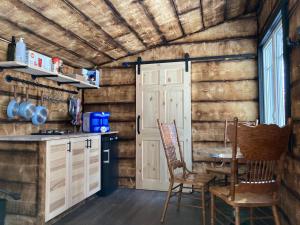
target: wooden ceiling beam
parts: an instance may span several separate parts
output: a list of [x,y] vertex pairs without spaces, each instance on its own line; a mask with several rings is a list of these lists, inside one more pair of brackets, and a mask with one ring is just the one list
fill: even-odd
[[115,59],[103,51],[102,51],[96,46],[95,46],[86,40],[82,38],[73,32],[65,28],[59,24],[43,15],[43,14],[36,10],[32,7],[29,5],[25,3],[21,0],[15,0],[24,6],[30,9],[40,16],[46,21],[50,24],[62,30],[67,34],[74,37],[75,38],[81,42],[87,45],[96,51],[100,53],[108,58],[113,61]]
[[175,0],[169,0],[172,6],[174,12],[176,16],[178,23],[179,26],[182,34],[182,38],[184,36],[186,36],[186,34],[182,25],[180,21],[178,10],[176,5],[174,1]]
[[202,22],[202,26],[204,30],[205,28],[204,20],[203,7],[202,0],[199,0],[200,14],[201,14]]
[[228,9],[228,0],[225,0],[224,9],[224,21],[228,20],[227,19],[228,10],[227,12]]
[[[3,21],[4,21],[10,25],[15,29],[17,29],[37,37],[39,39],[46,42],[47,43],[65,51],[78,58],[83,59],[89,63],[93,65],[96,63],[87,58],[83,55],[81,55],[55,42],[45,37],[38,34],[31,30],[16,23],[4,17],[0,16],[0,20]],[[70,64],[74,65],[74,62],[68,62],[68,64]],[[4,40],[10,42],[3,37],[2,38],[0,38]]]
[[109,41],[115,45],[117,47],[121,49],[127,53],[127,54],[131,54],[132,53],[121,44],[111,36],[105,31],[103,29],[100,25],[93,21],[90,17],[85,14],[72,3],[68,0],[63,0],[64,3],[71,9],[77,13],[85,19],[85,21],[89,23],[97,29],[101,31]]
[[250,3],[250,0],[246,0],[244,12],[241,14],[246,14],[248,11],[248,7]]
[[118,18],[119,21],[125,25],[123,26],[126,26],[136,37],[144,46],[144,47],[148,47],[147,45],[137,32],[131,27],[123,17],[118,11],[115,7],[110,1],[111,0],[104,0],[104,1],[106,4],[117,18]]
[[159,35],[161,39],[163,44],[167,43],[167,40],[165,36],[161,30],[153,15],[149,10],[147,6],[147,4],[146,6],[143,0],[137,0],[137,1],[141,6],[145,14],[152,24],[156,31]]

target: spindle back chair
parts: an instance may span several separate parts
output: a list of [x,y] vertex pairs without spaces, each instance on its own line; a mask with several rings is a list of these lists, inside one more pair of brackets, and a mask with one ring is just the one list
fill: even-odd
[[[235,225],[240,224],[239,211],[241,207],[250,207],[250,220],[252,224],[254,219],[252,209],[255,207],[261,207],[268,206],[272,207],[273,214],[276,225],[280,224],[276,205],[278,201],[278,190],[280,183],[282,168],[282,164],[284,156],[288,149],[289,139],[291,131],[291,122],[289,119],[289,124],[281,128],[276,125],[267,125],[263,124],[252,127],[237,123],[239,119],[235,118],[234,125],[228,125],[228,137],[232,144],[231,178],[229,187],[213,187],[210,189],[212,196],[212,225],[214,224],[215,215],[214,208],[214,196],[220,197],[228,204],[234,207],[236,212]],[[239,148],[247,167],[246,173],[243,180],[238,183],[238,168],[237,149]]]
[[[186,166],[182,150],[180,143],[175,120],[171,124],[163,123],[157,120],[160,132],[167,163],[170,177],[169,181],[170,181],[168,192],[164,207],[161,218],[161,222],[164,222],[165,215],[167,210],[170,198],[178,194],[177,207],[179,211],[182,194],[183,187],[184,188],[192,186],[193,191],[198,190],[201,194],[201,201],[199,205],[187,205],[194,207],[202,209],[202,220],[204,225],[206,220],[205,214],[205,210],[206,206],[205,201],[205,191],[208,190],[208,183],[214,179],[213,175],[206,174],[202,174],[190,171]],[[179,158],[177,157],[176,152],[177,147],[179,151]],[[174,190],[178,188],[180,189],[177,192]],[[178,169],[181,169],[182,171],[178,173]]]

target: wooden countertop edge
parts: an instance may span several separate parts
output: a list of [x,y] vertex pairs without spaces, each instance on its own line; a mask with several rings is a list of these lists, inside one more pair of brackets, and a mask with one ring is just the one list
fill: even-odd
[[39,142],[55,140],[63,139],[68,138],[84,137],[89,136],[105,135],[112,134],[116,134],[120,132],[116,131],[110,131],[112,132],[102,133],[78,133],[74,134],[58,135],[23,135],[9,136],[11,135],[0,136],[0,142]]

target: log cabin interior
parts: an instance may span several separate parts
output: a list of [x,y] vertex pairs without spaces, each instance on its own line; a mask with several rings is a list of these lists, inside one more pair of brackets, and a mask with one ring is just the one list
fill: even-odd
[[265,224],[300,225],[300,118],[300,58],[300,0],[50,0],[0,0],[0,225],[100,225],[212,224]]

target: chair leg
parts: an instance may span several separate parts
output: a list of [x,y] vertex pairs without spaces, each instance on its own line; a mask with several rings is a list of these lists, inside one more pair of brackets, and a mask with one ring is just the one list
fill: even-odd
[[253,210],[252,206],[249,210],[250,210],[250,225],[254,225],[253,211]]
[[239,207],[235,207],[235,225],[240,225],[240,208]]
[[201,192],[202,192],[201,195],[202,200],[201,198],[202,202],[202,215],[203,219],[202,217],[203,223],[203,225],[207,224],[206,223],[206,217],[205,213],[206,215],[205,208],[206,208],[205,205],[205,187],[203,186]]
[[164,207],[163,212],[161,218],[161,223],[165,222],[164,221],[165,216],[169,202],[172,192],[173,184],[175,183],[171,182],[170,182],[167,196]]
[[211,225],[215,225],[215,197],[211,192]]
[[177,209],[178,211],[180,208],[180,206],[182,194],[183,184],[180,184],[180,187],[178,192],[178,196]]
[[280,225],[280,221],[278,211],[276,205],[273,205],[272,208],[273,215],[275,223],[275,225]]

